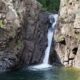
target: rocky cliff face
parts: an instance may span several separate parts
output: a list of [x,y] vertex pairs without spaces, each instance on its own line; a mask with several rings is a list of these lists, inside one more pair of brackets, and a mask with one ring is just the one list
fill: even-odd
[[43,54],[44,56],[44,51],[47,45],[47,39],[48,23],[48,14],[45,12],[41,10],[41,5],[35,0],[0,0],[0,71],[5,71],[9,69],[14,69],[21,65],[22,66],[24,64],[30,65],[28,64],[33,64],[41,62],[42,58]]
[[44,56],[45,50],[47,46],[47,35],[49,23],[48,22],[48,13],[43,11],[40,4],[35,0],[25,0],[26,11],[24,15],[23,24],[24,28],[23,26],[23,33],[24,47],[22,59],[25,64],[29,64],[30,65],[34,64],[38,64],[42,62]]
[[61,0],[60,7],[59,21],[58,28],[56,31],[55,38],[56,44],[55,49],[57,53],[58,57],[58,58],[61,62],[63,65],[67,66],[80,67],[80,1],[78,0]]
[[17,0],[12,1],[14,0],[0,0],[0,71],[5,71],[9,69],[9,68],[13,68],[13,67],[17,66],[17,64],[19,61],[18,55],[22,52],[23,46],[21,31],[21,26],[22,28],[21,24],[22,16],[22,12],[24,12],[23,4],[24,3],[18,0],[16,1]]

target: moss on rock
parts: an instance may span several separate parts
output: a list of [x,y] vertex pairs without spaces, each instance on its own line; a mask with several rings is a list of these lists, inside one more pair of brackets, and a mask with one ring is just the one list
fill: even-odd
[[0,20],[0,28],[4,28],[4,24],[3,20]]

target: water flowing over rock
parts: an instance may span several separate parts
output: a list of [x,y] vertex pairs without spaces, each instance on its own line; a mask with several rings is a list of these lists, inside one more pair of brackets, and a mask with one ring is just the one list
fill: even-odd
[[56,44],[55,49],[59,58],[59,59],[63,65],[68,66],[79,67],[80,69],[80,56],[79,58],[80,54],[80,49],[79,51],[80,45],[80,0],[61,0],[60,9],[59,23],[58,27],[56,31],[55,38]]
[[55,30],[55,29],[57,22],[58,18],[58,14],[50,14],[49,17],[49,21],[51,24],[48,30],[47,34],[48,44],[45,50],[45,54],[43,60],[44,61],[40,64],[28,67],[30,68],[28,69],[35,70],[39,70],[48,69],[52,67],[53,66],[49,64],[49,57],[51,49],[52,41]]
[[[47,48],[48,44],[47,34],[49,27],[50,29],[49,25],[50,25],[48,16],[51,14],[49,13],[42,8],[42,5],[35,0],[0,0],[0,71],[4,71],[11,70],[27,65],[39,64],[43,62],[43,60],[45,53],[45,49]],[[55,58],[55,59],[57,58],[60,63],[61,61],[62,65],[67,66],[79,67],[80,69],[80,1],[78,0],[61,0],[60,6],[59,19],[56,31],[55,32],[54,38],[55,54],[54,52],[53,56],[56,55]]]

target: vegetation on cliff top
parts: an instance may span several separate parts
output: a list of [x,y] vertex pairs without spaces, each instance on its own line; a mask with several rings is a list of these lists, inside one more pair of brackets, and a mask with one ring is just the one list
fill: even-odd
[[60,0],[38,0],[43,6],[45,8],[49,11],[58,11],[59,10]]

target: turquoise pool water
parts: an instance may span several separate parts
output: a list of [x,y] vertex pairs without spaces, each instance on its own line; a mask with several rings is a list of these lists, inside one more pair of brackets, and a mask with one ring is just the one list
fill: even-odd
[[49,70],[37,71],[26,70],[24,71],[16,71],[12,72],[2,73],[0,75],[0,80],[80,80],[80,71],[79,70],[71,69],[60,68],[58,67],[59,68],[54,68]]

